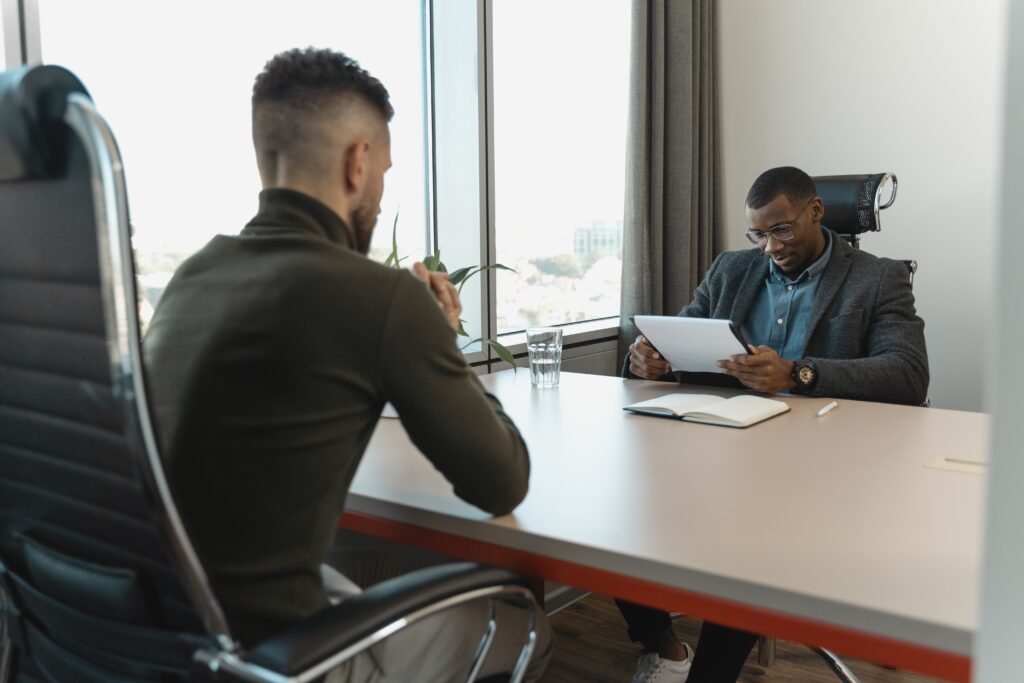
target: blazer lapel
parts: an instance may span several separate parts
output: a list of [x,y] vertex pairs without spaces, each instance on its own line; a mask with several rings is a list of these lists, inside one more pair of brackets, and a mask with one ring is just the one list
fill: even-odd
[[730,320],[742,324],[746,319],[761,289],[765,287],[765,283],[769,270],[769,258],[762,255],[751,263],[746,274],[741,279],[739,289],[733,301],[729,316]]
[[832,237],[832,252],[829,262],[823,273],[813,302],[808,330],[808,342],[813,335],[825,313],[838,293],[844,281],[851,266],[852,258],[852,247],[848,245],[842,237],[833,232]]

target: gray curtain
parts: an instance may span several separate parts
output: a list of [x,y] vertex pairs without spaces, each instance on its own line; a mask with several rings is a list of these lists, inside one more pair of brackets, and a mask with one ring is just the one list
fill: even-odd
[[717,64],[715,7],[712,0],[633,0],[629,117],[627,140],[622,282],[619,350],[621,359],[637,333],[628,317],[638,314],[674,315],[686,304],[718,252],[721,229]]

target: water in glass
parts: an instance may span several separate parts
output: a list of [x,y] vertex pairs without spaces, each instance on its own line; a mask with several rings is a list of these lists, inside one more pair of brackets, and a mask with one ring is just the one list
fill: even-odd
[[562,347],[562,331],[558,328],[530,328],[527,332],[527,345],[531,378],[531,384],[540,387],[553,387],[559,384]]

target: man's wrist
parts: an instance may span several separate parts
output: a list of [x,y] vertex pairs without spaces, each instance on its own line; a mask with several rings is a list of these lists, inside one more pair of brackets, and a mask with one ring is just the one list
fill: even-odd
[[818,381],[817,367],[811,359],[806,358],[795,361],[791,361],[790,379],[794,386],[790,389],[795,393],[809,393],[816,385]]
[[795,361],[783,359],[786,371],[783,390],[791,391],[798,386],[793,377],[793,370],[795,365]]

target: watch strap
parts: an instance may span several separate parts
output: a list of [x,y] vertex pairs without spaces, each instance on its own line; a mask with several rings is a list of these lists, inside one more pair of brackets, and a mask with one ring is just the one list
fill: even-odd
[[791,377],[795,385],[793,391],[796,393],[806,393],[812,389],[816,385],[818,378],[817,370],[816,366],[811,359],[806,359],[795,360],[791,373]]

